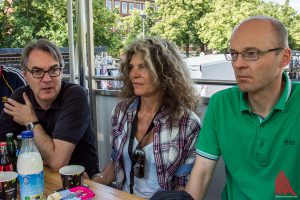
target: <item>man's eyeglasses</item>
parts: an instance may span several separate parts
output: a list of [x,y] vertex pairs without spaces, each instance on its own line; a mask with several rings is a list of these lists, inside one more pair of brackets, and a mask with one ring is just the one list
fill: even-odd
[[251,49],[247,49],[241,52],[231,51],[225,53],[226,60],[231,61],[236,61],[238,57],[239,54],[241,54],[242,59],[246,61],[254,61],[258,60],[260,56],[264,55],[264,54],[269,52],[282,50],[285,48],[280,47],[278,48],[271,49],[265,50]]
[[144,177],[145,167],[145,158],[146,156],[144,151],[140,146],[139,144],[133,153],[133,158],[135,162],[134,169],[134,175],[139,178],[143,178]]
[[55,77],[59,76],[62,70],[62,67],[53,67],[48,70],[44,70],[39,68],[34,68],[31,70],[27,68],[26,67],[26,71],[30,72],[34,78],[40,79],[44,77],[45,73],[48,73],[50,77]]

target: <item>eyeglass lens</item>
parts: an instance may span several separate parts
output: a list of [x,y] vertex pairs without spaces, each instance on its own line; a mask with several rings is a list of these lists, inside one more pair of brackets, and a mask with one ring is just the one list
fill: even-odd
[[284,49],[285,48],[279,47],[278,48],[268,49],[266,50],[250,49],[240,52],[236,52],[234,51],[225,53],[225,56],[228,61],[236,61],[238,57],[239,54],[241,54],[241,56],[244,60],[249,61],[254,61],[259,59],[260,55],[264,55],[266,53],[273,52],[271,51],[276,51]]
[[256,60],[258,59],[260,54],[258,50],[247,50],[249,51],[240,52],[242,53],[236,52],[229,52],[225,54],[227,60],[232,61],[236,61],[239,54],[241,54],[242,58],[245,60]]
[[29,71],[32,73],[33,77],[38,78],[42,78],[46,72],[47,74],[48,72],[49,76],[54,77],[59,76],[61,72],[62,68],[58,67],[53,67],[55,68],[52,68],[46,71],[47,70],[44,70],[36,68],[31,70],[32,71],[28,70]]

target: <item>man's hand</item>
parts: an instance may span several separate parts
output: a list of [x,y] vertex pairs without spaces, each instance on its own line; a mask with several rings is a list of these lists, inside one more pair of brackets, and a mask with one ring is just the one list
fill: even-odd
[[23,96],[23,98],[25,102],[25,104],[18,103],[18,102],[10,98],[8,98],[7,103],[4,104],[4,109],[3,109],[5,113],[13,117],[13,120],[19,124],[22,125],[26,126],[27,124],[31,122],[38,121],[38,120],[32,107],[32,105],[28,97],[24,91]]

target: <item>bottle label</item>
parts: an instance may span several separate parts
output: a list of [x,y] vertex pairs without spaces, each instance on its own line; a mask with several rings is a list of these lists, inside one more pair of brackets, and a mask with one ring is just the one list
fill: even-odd
[[10,164],[3,166],[2,164],[0,167],[0,172],[7,171],[13,171],[13,165],[11,164]]
[[42,199],[44,199],[44,173],[42,170],[41,172],[37,174],[33,174],[25,175],[19,174],[20,192],[21,200]]

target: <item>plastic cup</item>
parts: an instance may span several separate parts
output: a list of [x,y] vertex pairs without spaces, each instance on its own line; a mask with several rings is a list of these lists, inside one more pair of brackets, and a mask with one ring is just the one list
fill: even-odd
[[11,171],[7,171],[5,172],[1,172],[0,175],[0,199],[11,200],[16,200],[17,198],[17,180],[18,174],[15,172]]
[[77,165],[67,165],[69,166],[65,166],[59,169],[59,172],[61,176],[62,183],[63,189],[68,189],[77,186],[81,186],[83,183],[83,173],[85,169],[83,166]]

